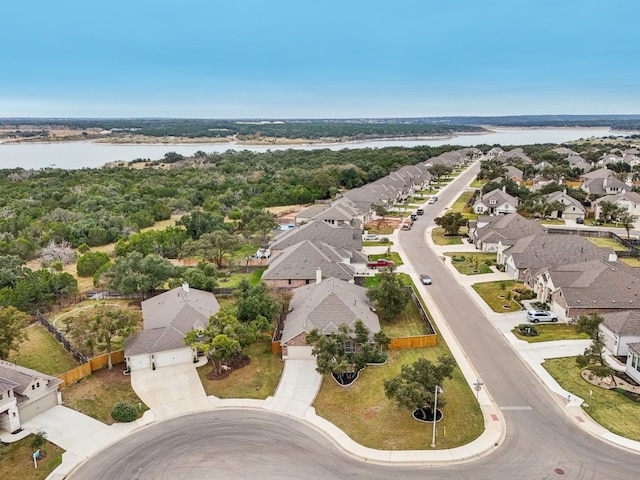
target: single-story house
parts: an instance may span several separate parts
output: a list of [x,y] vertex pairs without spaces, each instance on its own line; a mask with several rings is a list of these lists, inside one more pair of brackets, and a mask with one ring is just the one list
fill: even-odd
[[[329,335],[337,332],[339,326],[345,324],[352,328],[357,320],[361,320],[372,334],[380,331],[379,319],[366,295],[366,288],[336,278],[330,277],[313,284],[303,286],[293,290],[281,338],[281,342],[283,358],[303,358],[311,356],[311,347],[306,344],[306,336],[312,329],[318,329],[323,335]],[[320,280],[323,274],[318,274]]]
[[599,327],[603,337],[605,348],[615,356],[627,356],[629,352],[628,344],[640,342],[640,311],[636,310],[628,310],[625,311],[602,314],[603,320]]
[[[537,221],[527,219],[516,213],[498,216],[484,216],[478,217],[474,223],[470,222],[469,227],[469,235],[476,248],[484,252],[499,252],[501,244],[503,248],[514,244],[518,239],[545,232],[545,228]],[[498,259],[499,263],[503,263],[503,260]]]
[[626,373],[637,382],[640,383],[640,343],[633,343],[628,345],[629,356],[627,356],[627,361],[626,365],[625,372]]
[[125,339],[125,359],[129,370],[148,368],[157,368],[180,363],[193,362],[197,354],[191,346],[185,345],[184,338],[187,332],[194,329],[203,328],[209,323],[209,318],[220,310],[220,305],[213,293],[190,288],[186,283],[180,287],[175,288],[142,302],[142,309],[144,326],[143,330]]
[[563,218],[569,220],[575,220],[579,218],[585,219],[587,211],[580,201],[568,195],[565,190],[563,191],[559,191],[553,192],[546,196],[548,203],[559,202],[563,204],[564,208],[561,210],[556,210],[549,213],[552,218]]
[[29,420],[52,407],[61,403],[61,398],[58,386],[62,383],[60,379],[17,365],[4,361],[0,361],[0,429],[9,432],[14,432],[20,429],[22,423]]

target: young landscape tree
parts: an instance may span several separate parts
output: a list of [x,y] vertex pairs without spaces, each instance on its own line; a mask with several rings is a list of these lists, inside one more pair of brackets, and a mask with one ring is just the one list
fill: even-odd
[[27,334],[24,330],[28,324],[29,318],[27,314],[12,306],[0,307],[0,359],[7,360],[10,350],[17,350],[21,342],[27,338]]
[[604,337],[599,327],[603,320],[603,317],[595,313],[587,315],[583,315],[579,317],[576,323],[576,332],[588,334],[592,341],[592,344],[586,348],[583,354],[576,357],[576,362],[579,367],[583,369],[587,369],[596,376],[602,378],[611,377],[615,384],[614,371],[607,363],[604,357]]
[[[434,402],[435,386],[442,387],[444,380],[452,377],[455,361],[451,356],[443,355],[438,358],[438,363],[434,364],[429,359],[421,358],[410,365],[403,365],[400,374],[384,382],[384,388],[387,398],[395,400],[399,406],[413,410],[425,409],[430,410]],[[439,406],[443,406],[445,399],[439,396],[438,401]]]
[[243,277],[236,293],[236,300],[237,318],[242,322],[249,322],[259,317],[263,317],[270,322],[276,318],[281,309],[281,305],[272,296],[264,283],[260,282],[254,285],[250,285],[249,281]]
[[400,277],[390,270],[386,269],[377,274],[378,284],[369,288],[367,292],[367,297],[376,304],[376,307],[381,311],[381,315],[383,319],[388,321],[393,319],[403,311],[411,298],[411,293],[407,287],[401,282]]
[[433,220],[436,224],[444,229],[446,235],[454,236],[458,234],[461,227],[467,224],[468,220],[459,212],[450,211],[441,217],[437,217]]

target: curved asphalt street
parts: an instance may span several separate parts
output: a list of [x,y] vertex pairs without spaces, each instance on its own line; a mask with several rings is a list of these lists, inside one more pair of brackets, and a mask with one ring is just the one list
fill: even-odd
[[457,478],[484,479],[546,479],[551,478],[588,479],[637,478],[640,461],[639,455],[610,445],[581,430],[560,406],[560,399],[554,398],[505,341],[462,287],[458,284],[439,258],[424,243],[424,228],[431,224],[441,205],[447,205],[477,172],[477,164],[453,181],[452,186],[439,194],[439,203],[428,206],[412,230],[400,232],[400,242],[409,263],[419,272],[428,272],[434,280],[428,290],[475,369],[501,410],[506,421],[506,436],[502,445],[490,454],[475,461],[450,466],[394,466],[373,464],[354,459],[334,446],[326,435],[307,424],[286,416],[260,410],[217,410],[180,417],[150,425],[132,434],[79,467],[70,478],[74,480],[95,479],[196,479],[213,478],[236,479],[252,478],[269,479],[342,479],[346,478],[387,479],[394,476],[403,479],[448,479]]

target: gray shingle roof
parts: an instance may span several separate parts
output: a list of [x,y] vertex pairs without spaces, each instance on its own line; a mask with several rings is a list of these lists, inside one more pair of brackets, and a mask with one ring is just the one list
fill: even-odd
[[542,233],[546,231],[544,227],[536,221],[527,219],[516,213],[504,215],[487,217],[487,216],[478,217],[478,223],[488,223],[478,228],[477,233],[478,240],[484,243],[502,241],[503,245],[511,245],[517,240],[525,237]]
[[292,279],[316,280],[316,271],[319,267],[325,276],[335,277],[344,280],[349,280],[353,278],[355,272],[352,266],[341,262],[346,258],[362,259],[362,257],[348,251],[336,249],[321,242],[313,242],[305,240],[287,248],[269,259],[268,267],[262,277],[266,280],[285,280]]
[[606,313],[602,315],[603,319],[602,324],[611,331],[622,336],[640,336],[640,310],[629,310],[620,312]]
[[506,255],[511,257],[519,270],[529,269],[534,276],[540,270],[575,263],[579,261],[584,262],[592,260],[608,259],[610,253],[614,253],[613,249],[599,247],[580,236],[549,233],[541,234],[520,239],[506,251]]
[[592,261],[576,263],[561,266],[548,271],[555,288],[560,288],[567,304],[571,307],[618,309],[624,310],[640,308],[640,272],[620,262],[609,262],[601,260],[592,260]]
[[23,396],[27,388],[31,385],[34,380],[39,379],[46,382],[49,389],[56,387],[62,382],[62,380],[25,367],[20,366],[12,363],[0,360],[0,378],[9,384],[13,384],[14,392]]
[[178,349],[186,347],[183,340],[187,332],[196,328],[203,328],[208,324],[210,316],[215,314],[220,308],[219,304],[213,293],[190,288],[186,294],[181,287],[179,287],[142,302],[144,330],[126,338],[124,347],[126,356],[142,354],[149,354]]
[[282,340],[283,344],[303,332],[307,333],[315,328],[324,334],[336,333],[339,325],[346,324],[352,328],[357,319],[361,319],[373,334],[381,330],[377,315],[371,311],[371,305],[367,297],[365,288],[334,278],[327,278],[319,284],[313,284],[294,289],[290,304],[290,308],[283,331]]
[[312,220],[307,223],[285,232],[276,238],[269,248],[273,251],[276,250],[283,250],[302,241],[309,240],[317,242],[323,242],[336,248],[340,248],[348,250],[362,250],[362,234],[361,230],[345,224],[339,225],[330,224],[321,220]]

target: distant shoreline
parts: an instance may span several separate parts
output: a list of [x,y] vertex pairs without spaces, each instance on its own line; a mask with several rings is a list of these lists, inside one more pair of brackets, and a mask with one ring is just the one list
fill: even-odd
[[90,143],[127,146],[180,145],[215,144],[226,145],[233,147],[262,147],[275,146],[280,147],[289,145],[293,147],[320,145],[334,146],[343,144],[385,141],[389,142],[400,141],[443,140],[460,136],[475,135],[485,135],[493,133],[497,130],[507,131],[516,130],[595,130],[608,129],[613,134],[617,133],[608,126],[591,126],[587,127],[567,126],[558,127],[552,126],[510,126],[478,125],[484,131],[468,132],[457,132],[444,135],[377,136],[355,137],[329,137],[322,139],[288,138],[276,137],[264,137],[260,140],[241,140],[234,137],[199,137],[195,138],[185,137],[164,137],[134,136],[115,138],[97,136],[93,138],[79,137],[61,137],[57,139],[22,138],[0,139],[0,145],[79,143]]

